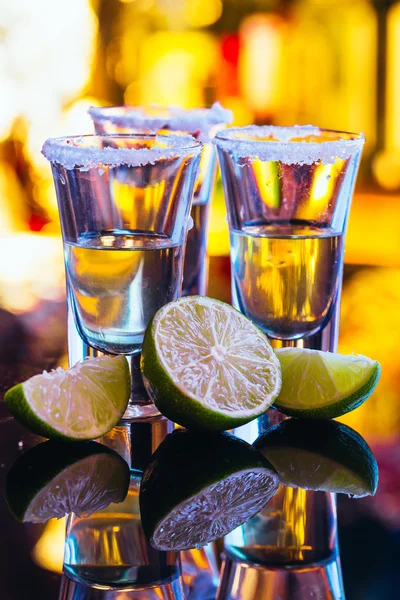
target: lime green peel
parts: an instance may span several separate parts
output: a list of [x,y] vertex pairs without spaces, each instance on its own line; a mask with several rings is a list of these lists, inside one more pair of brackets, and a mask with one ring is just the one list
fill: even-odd
[[141,367],[144,380],[150,396],[161,413],[180,425],[197,429],[220,431],[233,428],[251,421],[266,411],[278,395],[281,385],[281,371],[279,362],[266,336],[245,316],[227,304],[207,297],[192,296],[179,299],[164,306],[156,314],[146,330],[143,346]]
[[66,371],[60,367],[53,371],[37,375],[7,391],[4,399],[12,415],[30,430],[44,437],[73,441],[94,439],[103,436],[116,425],[125,411],[129,399],[131,387],[128,363],[124,356],[113,357],[104,356],[85,360]]
[[285,414],[297,417],[322,418],[336,418],[359,407],[373,392],[379,380],[381,370],[378,362],[360,354],[352,355],[344,355],[320,351],[297,348],[283,348],[276,351],[282,370],[282,388],[274,403],[275,407]]

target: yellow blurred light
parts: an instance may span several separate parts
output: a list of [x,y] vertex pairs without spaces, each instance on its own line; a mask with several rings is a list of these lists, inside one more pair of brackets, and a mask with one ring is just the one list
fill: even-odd
[[11,3],[6,2],[2,7],[2,28],[7,33],[1,38],[0,47],[7,61],[0,61],[0,79],[2,83],[2,115],[7,114],[7,126],[18,116],[23,117],[28,124],[28,140],[30,149],[33,155],[38,155],[44,139],[52,134],[58,122],[64,105],[80,91],[85,84],[89,75],[94,51],[94,38],[97,28],[97,20],[89,0],[69,0],[68,9],[60,14],[59,4],[51,0],[37,0],[30,2],[23,0],[15,0]]
[[0,295],[1,305],[7,310],[14,312],[25,312],[33,309],[41,299],[56,300],[61,300],[65,294],[64,269],[61,238],[57,236],[45,236],[40,234],[26,233],[16,233],[11,236],[0,237]]
[[397,190],[400,186],[400,159],[399,150],[385,150],[385,151],[378,153],[374,158],[372,165],[372,169],[375,176],[376,180],[383,189],[390,191]]
[[352,131],[363,131],[366,136],[368,149],[373,149],[376,137],[376,115],[377,25],[376,9],[370,0],[347,0],[325,1],[303,0],[294,4],[292,14],[292,24],[285,38],[284,49],[284,63],[288,70],[278,109],[279,123],[290,124],[296,122],[317,124],[324,127]]
[[254,14],[243,21],[239,31],[241,46],[239,65],[239,79],[242,92],[250,107],[260,115],[267,115],[276,111],[279,107],[280,97],[282,89],[282,81],[283,73],[281,64],[283,47],[283,22],[275,16],[260,14]]
[[223,193],[221,185],[219,181],[211,206],[209,238],[208,241],[207,249],[210,256],[224,256],[229,255],[230,247],[229,235],[226,211]]
[[387,26],[387,64],[386,83],[387,87],[386,114],[386,125],[385,129],[386,145],[390,151],[400,151],[400,113],[399,109],[400,101],[400,78],[399,67],[400,45],[400,3],[395,1],[388,11]]
[[222,16],[223,6],[221,0],[188,0],[185,4],[185,15],[188,25],[194,28],[208,26],[216,22]]
[[355,352],[367,355],[379,361],[382,369],[380,382],[372,396],[359,408],[340,419],[367,437],[368,441],[383,440],[387,442],[389,438],[398,436],[400,417],[400,390],[398,384],[400,377],[400,365],[398,359],[398,336],[393,333],[400,329],[400,269],[378,268],[371,268],[358,271],[345,285],[342,298],[339,351],[348,354]]
[[11,231],[15,231],[22,230],[26,221],[27,211],[23,188],[16,174],[9,164],[0,160],[0,212],[1,216],[0,223],[0,235],[5,234]]
[[[218,45],[213,36],[204,32],[158,32],[146,37],[143,44],[139,72],[140,87],[138,91],[139,95],[139,103],[143,104],[180,105],[184,107],[200,106],[204,104],[203,90],[210,78],[210,74],[214,72],[216,59],[218,55]],[[126,94],[124,102],[129,102],[130,98]]]
[[343,174],[343,169],[345,161],[337,158],[335,163],[326,165],[320,164],[315,168],[313,175],[313,181],[308,201],[300,205],[296,212],[295,217],[299,219],[316,220],[320,220],[322,215],[327,211],[331,202],[332,198],[338,178]]
[[55,519],[51,519],[46,523],[44,531],[32,551],[32,558],[37,565],[43,568],[56,573],[62,573],[64,552],[65,530],[65,518],[59,520]]
[[254,121],[254,114],[252,110],[248,107],[245,101],[241,97],[229,96],[225,96],[220,99],[224,107],[231,110],[234,116],[234,120],[231,126],[245,126]]
[[354,197],[352,204],[346,241],[345,262],[354,264],[369,265],[400,266],[400,237],[398,233],[398,223],[400,219],[400,196],[365,194],[357,193]]
[[280,205],[281,197],[279,175],[279,164],[271,161],[267,162],[256,160],[252,163],[252,168],[256,180],[258,192],[261,200],[270,208],[278,208]]
[[318,165],[314,174],[314,181],[310,196],[311,202],[315,203],[316,202],[325,201],[330,198],[334,182],[332,178],[332,172],[335,165],[324,165],[320,164],[322,165]]

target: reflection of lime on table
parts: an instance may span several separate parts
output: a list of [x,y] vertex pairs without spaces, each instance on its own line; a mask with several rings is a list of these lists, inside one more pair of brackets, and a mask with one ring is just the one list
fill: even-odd
[[68,445],[50,441],[35,446],[16,461],[7,476],[5,494],[10,509],[18,520],[26,522],[44,522],[51,518],[61,518],[72,511],[79,516],[89,515],[104,508],[113,502],[122,502],[127,494],[130,474],[128,465],[118,454],[101,444],[92,442]]
[[340,492],[359,497],[376,493],[378,479],[378,467],[374,456],[365,440],[355,431],[343,424],[329,420],[288,419],[267,431],[254,442],[254,447],[260,451],[276,469],[283,484],[291,487],[332,492]]
[[160,550],[183,550],[202,546],[224,535],[261,510],[278,489],[279,479],[275,471],[264,457],[246,442],[226,433],[206,433],[178,429],[166,437],[154,454],[143,475],[140,493],[140,504],[143,527],[153,546]]

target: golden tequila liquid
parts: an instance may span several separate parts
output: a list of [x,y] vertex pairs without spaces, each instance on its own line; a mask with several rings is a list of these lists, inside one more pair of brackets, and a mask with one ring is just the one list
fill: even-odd
[[231,231],[232,292],[234,305],[254,322],[270,337],[285,340],[293,340],[311,335],[322,329],[330,319],[339,295],[342,273],[342,257],[344,236],[327,229],[304,226],[275,224],[245,226],[242,231]]
[[134,354],[140,351],[145,329],[156,311],[165,304],[180,296],[182,276],[182,254],[184,250],[182,245],[173,245],[170,239],[166,236],[125,233],[120,231],[111,231],[100,234],[81,236],[76,244],[66,243],[64,248],[67,276],[68,293],[78,331],[87,343],[94,348],[110,353]]

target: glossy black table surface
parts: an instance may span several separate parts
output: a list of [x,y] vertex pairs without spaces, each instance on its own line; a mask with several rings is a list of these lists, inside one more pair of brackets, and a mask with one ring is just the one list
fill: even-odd
[[[62,301],[43,300],[35,308],[34,313],[15,314],[0,308],[0,383],[2,395],[0,406],[0,600],[32,600],[93,598],[79,590],[68,587],[62,574],[65,533],[65,519],[54,519],[41,523],[19,523],[12,514],[5,499],[6,480],[15,463],[43,440],[25,429],[12,418],[2,400],[4,390],[34,374],[59,365],[66,366],[65,308]],[[398,566],[400,562],[400,429],[393,425],[387,433],[375,435],[375,429],[379,429],[377,402],[373,396],[370,400],[372,409],[369,414],[368,403],[360,409],[359,430],[372,449],[379,465],[379,485],[376,495],[359,499],[351,498],[344,494],[337,494],[337,528],[345,596],[349,600],[373,600],[398,598]],[[154,452],[174,427],[163,418],[153,422],[118,429],[99,442],[119,453],[131,470],[131,482],[138,477],[137,490],[140,486],[141,473],[146,469]],[[205,552],[201,550],[185,551],[175,558],[183,564],[184,586],[186,598],[216,598],[216,580],[224,553],[223,541],[219,539]],[[250,442],[280,419],[273,413],[270,418],[252,428],[234,433]],[[137,598],[127,592],[115,592],[113,596],[100,596],[106,598]],[[149,544],[141,534],[137,537],[126,543]],[[315,592],[304,592],[304,599],[325,598]],[[293,512],[293,518],[301,524],[302,512]],[[253,600],[274,598],[266,593],[262,596],[255,594]],[[359,429],[354,418],[349,423],[355,429]],[[242,600],[252,600],[247,591]],[[391,389],[386,381],[385,390]]]

